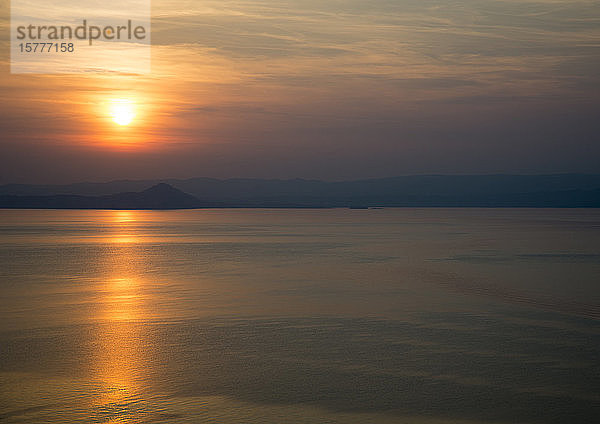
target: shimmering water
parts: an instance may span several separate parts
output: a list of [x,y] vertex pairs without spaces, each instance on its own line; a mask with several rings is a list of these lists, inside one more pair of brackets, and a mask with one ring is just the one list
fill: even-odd
[[0,422],[67,423],[587,423],[600,422],[600,210],[425,209],[339,210],[57,211],[0,210]]

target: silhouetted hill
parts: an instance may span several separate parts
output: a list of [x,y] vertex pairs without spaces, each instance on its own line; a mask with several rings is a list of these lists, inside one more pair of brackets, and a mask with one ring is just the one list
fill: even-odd
[[165,183],[159,183],[141,192],[118,193],[118,194],[98,197],[112,206],[108,208],[125,209],[172,209],[195,208],[200,206],[200,201],[195,197],[182,191],[177,189],[170,185]]
[[[0,185],[0,195],[35,197],[44,196],[48,204],[71,205],[75,204],[106,205],[111,208],[164,208],[197,207],[200,203],[197,198],[202,199],[202,207],[392,207],[582,207],[600,207],[600,175],[576,174],[556,174],[552,175],[449,175],[404,176],[388,178],[335,182],[298,179],[284,180],[195,178],[182,180],[172,179],[161,181],[146,180],[142,181],[121,180],[104,183],[82,183],[67,185]],[[43,204],[42,199],[21,199],[19,204]],[[5,205],[18,200],[4,197],[0,205]]]
[[100,196],[63,195],[31,196],[0,195],[0,208],[34,208],[57,209],[175,209],[196,208],[201,206],[200,200],[165,183],[161,183],[141,192],[129,192]]

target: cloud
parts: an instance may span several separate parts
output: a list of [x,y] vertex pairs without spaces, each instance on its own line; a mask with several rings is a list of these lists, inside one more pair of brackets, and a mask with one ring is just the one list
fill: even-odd
[[[533,169],[546,170],[589,167],[599,152],[594,148],[578,160],[568,149],[569,143],[583,150],[588,146],[558,130],[564,139],[557,141],[547,116],[560,116],[576,110],[586,119],[579,121],[579,139],[588,141],[595,126],[586,121],[600,105],[600,4],[594,1],[538,0],[460,0],[456,1],[390,0],[327,2],[310,0],[193,1],[189,0],[157,0],[153,2],[152,73],[144,76],[111,75],[47,76],[7,75],[8,56],[1,57],[7,76],[0,81],[0,89],[8,100],[0,105],[0,144],[14,143],[14,136],[58,144],[68,140],[91,145],[98,150],[112,146],[101,141],[114,135],[110,128],[102,125],[101,104],[111,97],[133,96],[140,105],[142,127],[137,135],[142,146],[176,146],[189,176],[229,169],[224,164],[241,164],[237,175],[256,175],[271,167],[282,176],[321,176],[350,175],[361,158],[370,158],[362,175],[394,174],[399,162],[415,171],[482,169],[485,165],[498,171],[523,170],[528,159]],[[505,143],[516,138],[527,146],[528,157],[514,158]],[[531,160],[531,152],[543,148],[545,139],[557,149]],[[190,158],[202,156],[203,170],[196,170]],[[4,35],[3,51],[9,53]],[[303,152],[311,148],[314,157]],[[275,167],[273,160],[285,161]],[[476,154],[467,149],[476,145]],[[0,26],[8,16],[1,15]],[[318,155],[320,170],[314,164]]]

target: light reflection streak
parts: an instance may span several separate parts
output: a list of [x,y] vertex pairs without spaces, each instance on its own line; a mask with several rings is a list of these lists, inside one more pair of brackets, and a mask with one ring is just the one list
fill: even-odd
[[94,378],[98,383],[98,395],[94,401],[94,410],[100,422],[111,423],[138,422],[147,411],[143,395],[144,391],[143,383],[146,379],[145,373],[147,358],[146,353],[150,342],[147,327],[143,325],[148,309],[145,304],[147,299],[144,293],[143,267],[144,261],[143,253],[136,243],[138,239],[133,228],[136,222],[137,211],[115,211],[106,219],[106,224],[116,233],[109,238],[109,243],[118,246],[107,255],[102,257],[105,278],[99,281],[100,307],[94,320],[102,323],[98,328],[94,369]]

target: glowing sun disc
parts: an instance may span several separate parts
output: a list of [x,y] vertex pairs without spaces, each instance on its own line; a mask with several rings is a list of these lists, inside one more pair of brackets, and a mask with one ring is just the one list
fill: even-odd
[[110,107],[110,114],[113,120],[116,124],[124,126],[130,124],[133,120],[135,116],[134,106],[130,101],[126,100],[113,100]]

